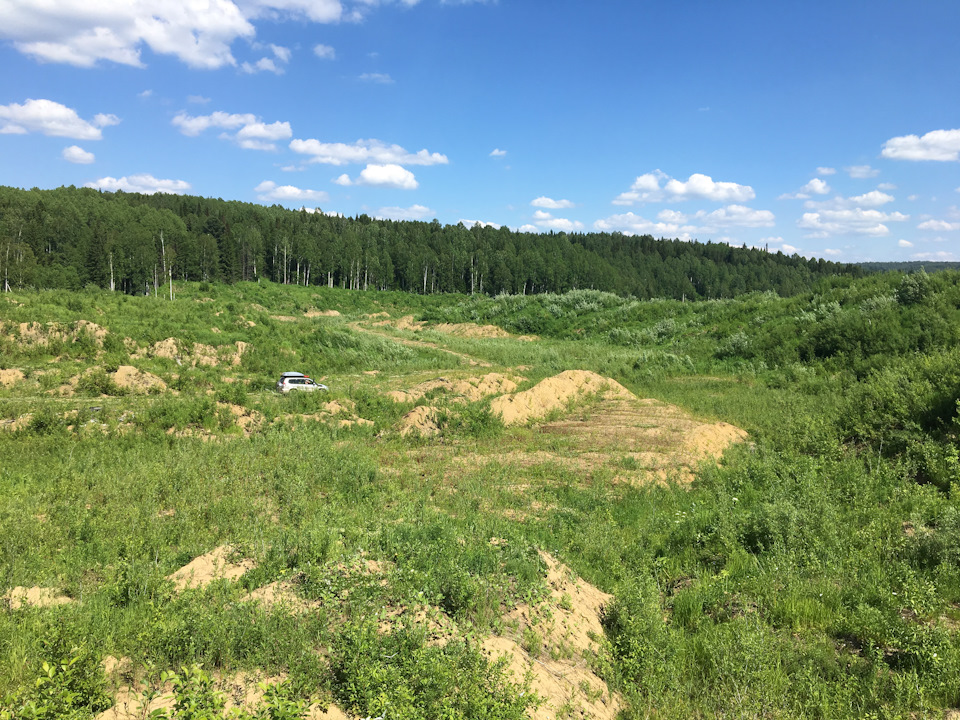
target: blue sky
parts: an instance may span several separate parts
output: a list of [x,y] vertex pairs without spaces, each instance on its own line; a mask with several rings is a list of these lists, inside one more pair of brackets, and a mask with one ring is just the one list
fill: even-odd
[[536,232],[598,230],[754,245],[835,260],[960,260],[960,4],[954,0],[796,2],[693,0],[585,2],[382,0],[0,0],[0,185],[46,188],[69,185],[148,192],[177,192],[352,215],[503,225]]

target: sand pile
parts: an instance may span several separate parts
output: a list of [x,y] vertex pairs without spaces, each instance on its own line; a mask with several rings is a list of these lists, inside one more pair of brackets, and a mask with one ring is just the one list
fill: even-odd
[[136,393],[146,393],[166,390],[166,383],[158,377],[150,373],[139,370],[132,366],[118,366],[117,371],[108,375],[117,386]]
[[168,359],[173,360],[179,365],[210,367],[215,367],[224,362],[234,366],[241,364],[243,354],[249,350],[250,345],[240,340],[233,345],[213,346],[195,342],[188,346],[171,337],[155,343],[146,349],[134,350],[131,354],[131,358],[138,359],[145,357]]
[[13,325],[0,324],[0,329],[7,334],[10,339],[23,345],[34,346],[45,346],[52,340],[70,340],[75,342],[84,334],[91,338],[98,347],[102,347],[107,330],[95,323],[85,320],[79,320],[71,325],[51,322],[44,324],[37,322],[26,322]]
[[442,333],[469,338],[506,338],[511,337],[510,333],[495,325],[480,325],[473,323],[458,323],[454,324],[446,323],[442,323],[429,328]]
[[457,379],[438,378],[421,383],[406,391],[392,391],[385,394],[396,402],[415,402],[427,394],[436,390],[441,390],[446,394],[454,395],[471,402],[477,401],[491,395],[497,395],[514,392],[517,386],[513,379],[499,373],[490,373],[481,377]]
[[192,588],[198,588],[203,587],[218,579],[236,580],[254,567],[254,563],[248,559],[244,559],[237,562],[232,561],[233,550],[229,545],[222,545],[207,553],[196,558],[185,566],[169,575],[167,579],[173,581],[177,592]]
[[541,556],[548,568],[547,582],[550,587],[550,598],[535,608],[524,605],[517,606],[503,618],[506,626],[517,625],[515,635],[486,638],[482,647],[490,657],[507,656],[515,679],[520,682],[528,671],[533,675],[532,690],[545,701],[532,716],[535,720],[554,719],[566,711],[565,717],[582,717],[613,720],[622,707],[622,701],[590,668],[589,659],[599,651],[595,639],[604,636],[600,620],[602,608],[613,598],[575,576],[569,568],[541,551]]
[[285,414],[277,417],[273,422],[285,422],[290,423],[312,421],[328,423],[334,421],[341,427],[350,427],[355,425],[366,426],[373,426],[373,422],[364,418],[359,417],[355,414],[356,406],[354,402],[348,399],[324,403],[317,414]]
[[6,602],[12,610],[28,607],[49,607],[74,602],[71,598],[62,595],[56,590],[51,588],[18,586],[11,589],[0,598]]
[[21,370],[13,368],[15,369],[8,369],[0,370],[0,387],[10,387],[24,380],[25,376]]
[[412,433],[417,433],[422,436],[426,437],[434,435],[439,432],[439,428],[436,418],[437,408],[429,406],[418,406],[404,416],[400,422],[400,435],[406,436]]
[[325,317],[338,317],[342,314],[340,312],[332,309],[322,311],[315,309],[311,309],[304,313],[304,316],[308,318]]
[[569,370],[542,381],[529,390],[496,398],[491,405],[491,411],[501,415],[506,425],[521,424],[533,419],[541,418],[556,410],[563,409],[571,401],[580,396],[591,394],[602,394],[607,397],[633,397],[629,391],[617,382],[589,371]]

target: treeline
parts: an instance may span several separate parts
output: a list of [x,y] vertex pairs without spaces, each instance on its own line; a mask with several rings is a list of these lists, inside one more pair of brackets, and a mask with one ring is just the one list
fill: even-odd
[[528,294],[590,288],[641,298],[664,297],[695,299],[731,297],[752,291],[774,291],[786,297],[803,291],[825,276],[863,274],[859,267],[750,248],[610,233],[521,233],[505,228],[373,219],[365,215],[352,218],[184,195],[111,193],[73,186],[47,190],[0,187],[0,280],[6,290],[29,287],[79,289],[89,284],[133,294],[158,293],[164,284],[178,280],[234,282],[264,278],[280,283],[364,289],[390,289],[419,293]]

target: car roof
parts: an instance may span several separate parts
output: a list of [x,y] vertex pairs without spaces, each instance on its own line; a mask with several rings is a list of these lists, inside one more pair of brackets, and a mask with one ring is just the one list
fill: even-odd
[[298,377],[308,377],[304,373],[298,372],[283,372],[280,376],[281,378]]

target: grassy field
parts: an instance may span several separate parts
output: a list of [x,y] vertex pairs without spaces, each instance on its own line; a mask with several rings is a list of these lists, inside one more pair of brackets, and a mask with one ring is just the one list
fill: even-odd
[[[960,283],[954,275],[847,280],[794,299],[763,295],[702,303],[640,302],[591,291],[532,297],[427,296],[271,285],[178,284],[176,301],[104,292],[7,294],[0,301],[0,718],[220,717],[226,704],[239,717],[519,718],[524,717],[878,717],[942,717],[960,705],[960,467],[958,452]],[[300,370],[329,385],[329,393],[278,395],[272,385],[284,370]]]

